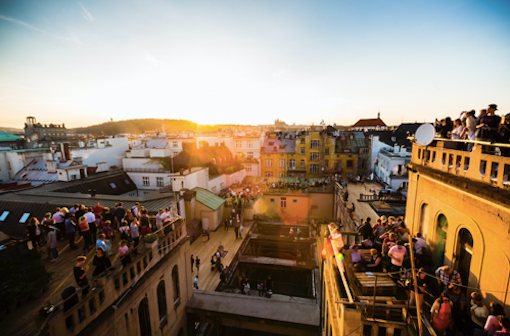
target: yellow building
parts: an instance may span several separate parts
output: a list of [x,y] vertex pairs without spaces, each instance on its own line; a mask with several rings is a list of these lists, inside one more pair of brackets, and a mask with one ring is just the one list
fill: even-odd
[[463,285],[468,286],[467,293],[478,290],[484,295],[486,306],[492,300],[504,305],[506,314],[510,314],[510,245],[508,240],[510,236],[510,192],[509,188],[510,158],[503,156],[484,153],[481,145],[475,145],[472,152],[446,148],[448,144],[442,141],[435,141],[427,147],[413,146],[412,157],[409,167],[409,184],[407,204],[407,222],[413,233],[421,232],[431,249],[435,266],[447,265],[459,272]]
[[264,140],[264,144],[261,150],[261,177],[286,177],[289,164],[289,160],[293,160],[295,149],[295,132],[272,132],[267,134],[266,138]]

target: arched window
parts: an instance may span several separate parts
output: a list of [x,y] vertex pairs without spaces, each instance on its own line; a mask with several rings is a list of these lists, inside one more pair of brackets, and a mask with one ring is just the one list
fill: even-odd
[[469,282],[470,268],[471,261],[473,253],[473,238],[469,230],[462,228],[459,232],[457,247],[456,252],[456,267],[457,271],[461,277],[462,283],[463,285],[467,286]]
[[143,336],[151,336],[151,331],[150,316],[149,311],[148,300],[146,296],[141,302],[138,308],[139,321],[140,329],[140,335]]
[[442,214],[438,218],[437,223],[436,236],[435,261],[435,266],[438,267],[444,265],[444,257],[447,238],[447,234],[448,224],[447,218]]
[[416,233],[420,232],[422,234],[422,238],[426,240],[427,236],[428,226],[428,204],[424,203],[421,208],[420,219],[418,230]]
[[172,270],[172,276],[173,290],[173,294],[174,302],[178,300],[180,296],[180,290],[178,274],[178,269],[177,265],[175,265]]
[[161,280],[157,288],[158,305],[159,315],[160,321],[166,315],[167,311],[167,302],[166,298],[165,281]]

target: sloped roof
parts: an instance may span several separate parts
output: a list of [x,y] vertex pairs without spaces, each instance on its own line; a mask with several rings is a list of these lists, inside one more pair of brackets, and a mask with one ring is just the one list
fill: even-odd
[[0,132],[0,142],[5,142],[21,140],[21,138],[20,137],[7,132]]
[[107,178],[100,179],[96,179],[89,181],[82,181],[82,183],[78,183],[58,189],[54,190],[55,192],[68,193],[76,193],[89,194],[90,189],[96,190],[96,194],[115,195],[121,195],[136,190],[137,188],[135,184],[131,179],[128,174],[124,172],[117,175],[112,175]]
[[191,189],[196,192],[196,200],[206,206],[213,210],[217,210],[225,201],[224,199],[205,189],[198,187]]
[[369,147],[369,140],[365,136],[363,132],[340,132],[340,133],[335,142],[335,153],[352,152],[352,153],[357,152],[359,148]]
[[356,122],[352,127],[373,127],[380,126],[384,127],[388,126],[379,118],[376,118],[374,119],[361,119]]
[[[22,239],[26,238],[26,227],[31,217],[36,217],[41,220],[47,212],[55,212],[55,205],[47,203],[39,203],[12,201],[0,201],[0,216],[5,212],[9,212],[3,221],[0,221],[0,231],[11,237],[18,239]],[[20,218],[26,213],[30,214],[25,223],[20,223]]]
[[[275,153],[295,153],[295,146],[296,132],[269,132],[264,139],[263,147],[261,151],[266,154]],[[276,137],[270,138],[269,136],[272,135]]]
[[[41,184],[54,182],[58,181],[58,173],[49,173],[47,167],[46,160],[42,160],[34,159],[28,164],[19,171],[9,182],[17,182],[32,183],[32,185],[37,185]],[[78,165],[74,160],[69,160],[65,162],[57,162],[57,169],[61,169],[66,168],[73,165]],[[82,168],[86,166],[80,166]]]

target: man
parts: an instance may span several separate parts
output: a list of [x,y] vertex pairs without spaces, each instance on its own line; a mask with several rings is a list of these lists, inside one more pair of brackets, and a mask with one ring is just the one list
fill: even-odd
[[103,233],[102,232],[99,236],[99,239],[97,239],[96,244],[96,250],[100,248],[103,248],[103,251],[106,253],[108,249],[105,241],[106,235]]
[[69,211],[74,215],[76,215],[76,213],[79,209],[80,205],[76,203]]
[[200,260],[198,256],[196,256],[195,263],[195,265],[197,270],[197,274],[198,276],[200,265]]
[[407,252],[406,248],[404,248],[403,243],[400,239],[395,247],[394,245],[390,250],[389,249],[388,255],[391,259],[390,272],[394,272],[400,270]]
[[198,273],[195,277],[194,282],[194,288],[198,290],[199,290],[199,286]]
[[353,265],[358,271],[362,270],[366,263],[365,260],[364,256],[362,252],[359,248],[359,245],[355,244],[354,244],[349,247],[349,248],[351,259],[351,263],[352,261]]
[[59,240],[63,239],[66,235],[65,226],[65,221],[64,214],[61,210],[60,208],[57,208],[55,213],[52,216],[53,222],[56,227],[58,228],[57,235],[58,240]]
[[97,203],[96,201],[95,206],[93,209],[93,212],[95,216],[97,227],[101,228],[101,216],[103,209],[103,208],[98,201]]
[[67,234],[69,242],[70,248],[73,250],[78,249],[78,248],[75,244],[76,222],[75,224],[74,219],[74,215],[70,214],[68,215],[70,216],[66,219],[65,223],[65,227]]
[[46,245],[48,249],[51,254],[52,258],[49,262],[56,262],[58,259],[57,241],[55,229],[52,228],[54,227],[48,227],[49,232],[47,233],[46,240]]
[[501,123],[501,117],[494,114],[497,109],[497,104],[489,104],[486,115],[481,117],[477,126],[477,129],[479,129],[479,133],[476,140],[480,140],[493,142],[497,139],[499,127]]
[[472,298],[471,303],[472,305],[470,309],[471,321],[471,328],[474,336],[483,335],[483,331],[486,320],[489,314],[487,307],[483,304],[482,299],[483,301],[483,297],[480,293],[474,292],[471,295]]
[[385,221],[383,222],[382,222],[380,226],[376,227],[373,231],[374,237],[375,235],[374,242],[374,248],[378,250],[379,254],[382,255],[382,247],[384,239],[383,235],[387,232],[387,222]]
[[371,238],[373,234],[373,230],[370,221],[371,223],[371,218],[369,217],[368,216],[365,220],[365,221],[362,226],[358,229],[358,231],[362,236],[363,240],[366,240]]
[[451,288],[455,285],[462,285],[460,274],[456,271],[452,269],[448,266],[443,266],[438,268],[435,272],[438,283],[443,287],[443,289]]
[[449,288],[444,291],[445,295],[449,298],[453,305],[452,312],[453,332],[458,331],[462,333],[464,331],[465,327],[464,328],[465,323],[464,319],[465,297],[464,293],[462,293],[461,288],[455,285]]
[[92,207],[88,207],[87,211],[84,215],[88,224],[89,224],[89,228],[91,236],[92,242],[94,243],[97,239],[97,225],[95,215],[94,216]]
[[193,273],[194,264],[195,260],[192,254],[191,257],[191,272]]
[[115,222],[115,226],[117,230],[121,225],[123,219],[125,215],[125,210],[123,207],[123,206],[122,202],[120,202],[116,204],[116,207],[113,214],[114,214]]
[[88,282],[86,275],[89,269],[88,265],[84,267],[83,266],[86,260],[86,256],[78,256],[77,258],[77,262],[75,266],[73,271],[76,282],[78,285],[82,290],[82,298],[83,298],[87,295],[89,291],[89,287]]
[[141,214],[140,214],[138,210],[139,210],[139,204],[140,206],[139,202],[136,202],[134,206],[131,208],[133,209],[131,209],[134,216],[139,218]]
[[224,222],[224,231],[228,232],[228,219],[225,219]]
[[[510,113],[509,113],[505,115],[503,124],[500,125],[498,142],[500,143],[509,144],[510,142]],[[501,153],[502,155],[508,157],[510,153],[510,148],[506,147],[502,147],[501,149],[500,147]]]
[[425,240],[425,239],[422,238],[422,234],[421,233],[417,233],[416,238],[416,242],[414,245],[414,246],[416,253],[421,254],[421,248],[423,247],[427,250],[428,250],[428,246]]

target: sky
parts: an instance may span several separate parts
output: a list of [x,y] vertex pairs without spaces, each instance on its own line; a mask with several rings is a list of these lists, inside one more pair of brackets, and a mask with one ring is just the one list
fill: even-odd
[[333,123],[351,125],[361,118],[376,118],[379,110],[384,121],[391,126],[402,122],[429,121],[447,116],[456,117],[464,110],[481,109],[492,103],[498,104],[500,114],[510,113],[510,1],[407,0],[291,1],[270,0],[245,1],[59,0],[2,0],[0,4],[0,126],[23,128],[26,116],[35,116],[40,123],[65,123],[66,127],[86,126],[113,120],[140,118],[186,119],[202,124],[271,124],[278,118],[290,124]]

